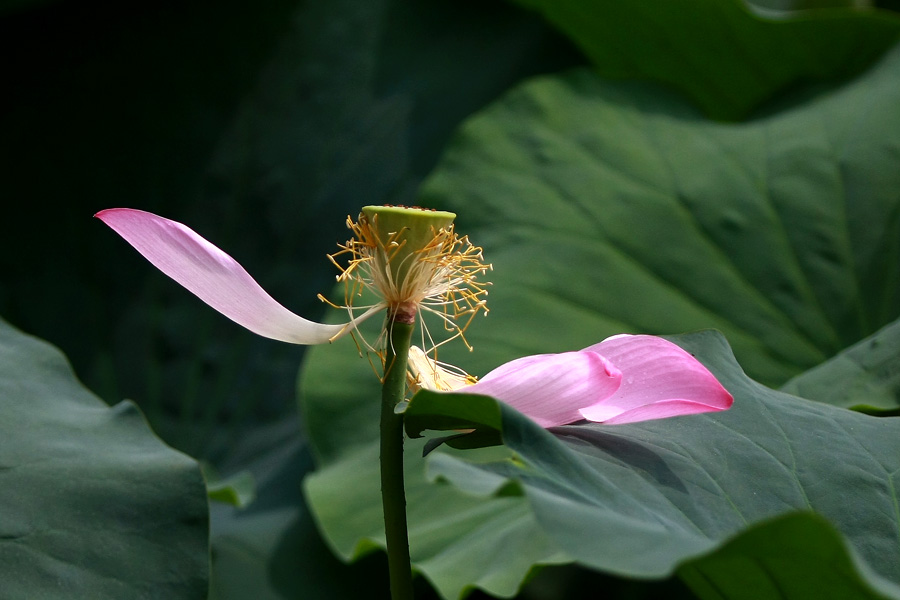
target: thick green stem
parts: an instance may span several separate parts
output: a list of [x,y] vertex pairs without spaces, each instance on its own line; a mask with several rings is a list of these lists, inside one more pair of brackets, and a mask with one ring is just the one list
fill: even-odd
[[387,325],[388,333],[385,355],[385,372],[382,391],[381,424],[381,484],[392,600],[413,600],[412,576],[409,550],[403,463],[403,445],[404,439],[403,416],[394,412],[395,406],[405,398],[408,354],[414,324],[401,322],[392,314]]

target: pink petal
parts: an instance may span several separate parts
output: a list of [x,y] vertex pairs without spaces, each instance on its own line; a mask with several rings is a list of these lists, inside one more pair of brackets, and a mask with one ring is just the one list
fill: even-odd
[[583,419],[578,409],[594,404],[613,393],[620,385],[621,375],[617,368],[602,356],[590,351],[528,356],[507,363],[490,372],[476,384],[462,388],[458,392],[490,395],[502,401],[528,416],[544,428],[560,425]]
[[715,411],[725,409],[712,408],[708,405],[684,400],[663,400],[631,409],[603,421],[603,425],[614,425],[639,422],[643,421]]
[[[103,210],[95,215],[114,230],[155,266],[222,314],[251,331],[265,337],[297,344],[316,344],[328,342],[350,331],[352,327],[347,324],[328,325],[307,320],[291,312],[268,295],[248,273],[231,257],[184,225],[140,210],[118,208]],[[369,311],[354,320],[353,325],[366,318],[374,311]]]
[[732,404],[733,398],[710,372],[697,360],[678,346],[659,337],[644,335],[618,335],[585,349],[603,355],[622,372],[622,385],[609,397],[580,411],[583,417],[592,421],[617,424],[705,412],[727,410]]

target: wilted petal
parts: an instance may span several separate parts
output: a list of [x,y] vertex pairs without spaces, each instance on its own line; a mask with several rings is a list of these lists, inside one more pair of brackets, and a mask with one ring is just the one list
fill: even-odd
[[618,424],[728,409],[732,404],[733,398],[707,369],[691,355],[673,343],[658,337],[645,335],[618,335],[585,349],[606,356],[622,373],[621,386],[609,397],[580,411],[581,415],[588,420],[613,424]]
[[502,401],[528,416],[543,427],[550,427],[582,420],[580,409],[592,405],[614,393],[619,386],[622,375],[610,361],[592,350],[554,354],[527,356],[507,363],[490,372],[476,384],[464,387],[459,392],[489,395]]
[[[291,312],[268,295],[248,273],[231,257],[184,225],[140,210],[118,208],[101,211],[95,215],[114,230],[155,266],[222,314],[251,331],[265,337],[296,344],[318,344],[328,342],[350,331],[353,327],[349,324],[328,325],[310,321]],[[372,309],[354,320],[353,326],[378,310]]]
[[413,345],[409,347],[408,361],[409,379],[413,390],[423,389],[433,391],[455,391],[475,383],[476,379],[457,367],[437,362],[431,358],[418,346]]

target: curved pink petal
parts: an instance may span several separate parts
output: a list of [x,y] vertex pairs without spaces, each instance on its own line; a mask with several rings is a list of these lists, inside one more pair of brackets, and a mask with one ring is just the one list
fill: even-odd
[[723,410],[725,409],[712,408],[708,405],[684,400],[662,400],[655,403],[643,405],[626,411],[604,421],[603,425],[615,425],[640,422],[650,420],[708,412],[712,410]]
[[528,416],[544,428],[581,420],[580,409],[598,402],[613,393],[619,387],[622,376],[618,369],[602,356],[590,351],[528,356],[507,363],[490,372],[476,384],[462,388],[458,392],[482,394],[495,397]]
[[122,237],[157,268],[183,286],[220,313],[253,332],[265,337],[296,344],[318,344],[328,342],[350,331],[356,324],[377,311],[371,310],[355,319],[352,324],[323,324],[307,320],[291,312],[266,293],[238,262],[186,226],[144,211],[118,208],[103,210],[95,215]]
[[622,385],[609,397],[580,411],[581,415],[588,420],[613,424],[619,424],[675,416],[725,410],[732,405],[733,397],[704,366],[691,355],[673,343],[655,336],[641,335],[618,335],[585,349],[603,355],[622,372]]

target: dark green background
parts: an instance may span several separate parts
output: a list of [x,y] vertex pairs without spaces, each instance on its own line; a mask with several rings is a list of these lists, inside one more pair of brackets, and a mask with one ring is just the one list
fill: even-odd
[[[457,124],[527,77],[588,63],[588,57],[538,16],[510,4],[490,1],[394,0],[313,2],[171,2],[111,8],[98,2],[19,2],[0,4],[0,202],[0,315],[15,326],[61,347],[85,385],[111,404],[130,397],[142,407],[156,431],[175,447],[216,464],[226,474],[248,466],[258,476],[260,498],[245,516],[277,506],[301,506],[292,530],[277,547],[292,556],[315,549],[325,565],[309,565],[307,576],[319,575],[322,598],[334,593],[333,563],[302,507],[299,488],[279,483],[299,478],[313,466],[295,412],[295,377],[305,349],[256,338],[212,311],[151,268],[91,214],[105,208],[124,206],[149,210],[186,223],[234,256],[283,304],[311,319],[324,314],[315,294],[330,289],[335,271],[325,258],[346,235],[343,219],[364,204],[413,202],[418,184],[436,163]],[[530,597],[551,597],[597,583],[597,577],[571,568],[541,574],[529,588]],[[274,559],[268,570],[286,596],[298,585],[292,567]],[[623,586],[638,598],[670,591],[669,585],[604,581],[602,586]],[[798,89],[809,78],[777,87],[772,107],[818,87]],[[214,508],[213,535],[234,525],[230,509]],[[645,31],[640,23],[623,21],[618,30],[627,40]],[[379,555],[356,567],[371,577],[380,572]],[[607,64],[610,75],[635,74],[617,64]],[[826,78],[815,85],[838,85],[840,78]],[[270,449],[288,449],[274,460]]]

